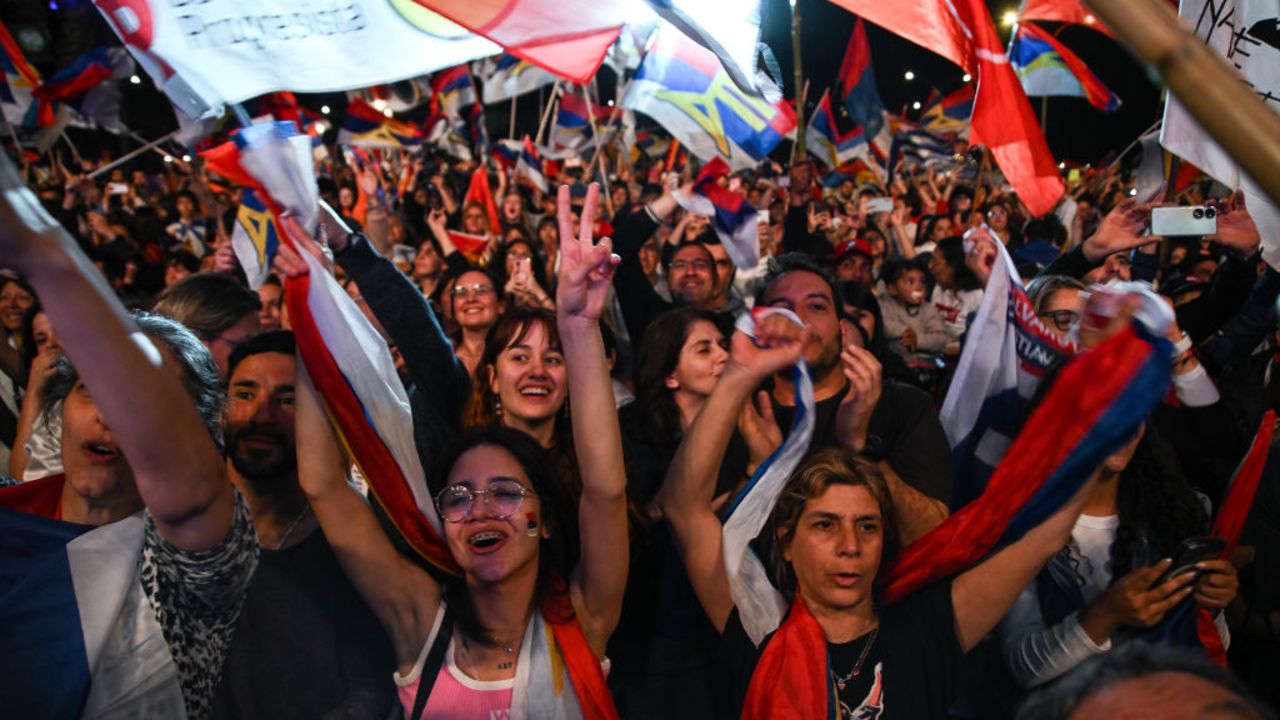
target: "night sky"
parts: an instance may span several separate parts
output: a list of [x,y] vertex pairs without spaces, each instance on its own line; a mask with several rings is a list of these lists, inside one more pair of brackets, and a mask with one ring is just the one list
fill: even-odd
[[[1078,54],[1123,101],[1121,109],[1109,115],[1096,110],[1081,98],[1049,98],[1047,138],[1056,159],[1080,163],[1095,162],[1111,151],[1122,149],[1160,117],[1159,89],[1123,46],[1099,33],[1083,27],[1044,26],[1052,32],[1059,29],[1058,38]],[[945,95],[962,85],[962,71],[948,61],[869,23],[868,33],[879,90],[888,110],[897,113],[914,101],[924,102],[933,86]],[[798,0],[803,22],[802,65],[810,86],[806,105],[811,109],[836,76],[854,23],[854,16],[826,0]],[[157,137],[175,127],[169,107],[146,77],[141,86],[123,83],[127,124],[145,138]],[[762,40],[771,47],[780,68],[786,97],[794,97],[790,14],[787,0],[764,0]],[[535,132],[538,122],[537,94],[527,94],[518,101],[517,134]],[[491,137],[506,137],[511,105],[502,103],[486,109]],[[302,102],[316,110],[323,104],[342,106],[341,93],[324,96],[301,96]],[[613,74],[606,68],[601,71],[600,89],[603,97],[612,96]],[[1016,0],[987,1],[997,22],[1002,11],[1017,5]],[[104,139],[116,154],[136,146],[133,141]],[[97,146],[96,139],[78,133],[79,142]],[[914,81],[906,81],[902,75],[909,69],[916,73]],[[1030,99],[1039,118],[1041,98]],[[908,109],[909,118],[919,114]],[[1007,39],[1008,29],[1000,28]]]

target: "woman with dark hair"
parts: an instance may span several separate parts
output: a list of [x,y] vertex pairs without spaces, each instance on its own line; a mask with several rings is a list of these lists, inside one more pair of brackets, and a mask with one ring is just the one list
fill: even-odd
[[28,309],[24,316],[22,327],[24,366],[29,369],[12,452],[9,460],[8,475],[21,480],[32,480],[62,472],[60,444],[61,426],[60,406],[49,407],[46,402],[46,388],[63,353],[60,341],[42,307],[37,303]]
[[503,314],[489,332],[485,340],[484,350],[474,375],[475,381],[471,404],[464,419],[465,429],[480,429],[503,426],[520,430],[532,437],[544,448],[551,449],[568,436],[566,424],[559,419],[567,413],[567,373],[556,316],[547,311],[516,307]]
[[[1183,539],[1204,535],[1210,526],[1207,508],[1183,476],[1172,448],[1147,425],[1130,443],[1105,461],[1101,474],[1071,532],[1071,538],[1018,599],[1000,626],[1006,663],[1018,685],[1028,688],[1056,679],[1087,658],[1138,638],[1187,597],[1219,614],[1235,596],[1239,586],[1236,570],[1226,559],[1199,563],[1195,570],[1156,582],[1170,566],[1170,559]],[[1219,631],[1226,645],[1225,620],[1218,614]]]
[[508,305],[553,310],[555,305],[547,291],[550,286],[546,278],[544,264],[538,261],[531,243],[521,236],[496,249],[489,266],[498,277],[502,284]]
[[457,356],[475,378],[487,349],[486,338],[506,306],[498,291],[500,283],[491,273],[483,269],[474,267],[458,272],[452,283],[442,282],[441,287],[449,293],[447,317],[451,317],[456,328],[452,338]]
[[[800,668],[811,668],[815,675],[800,679],[804,669],[789,677],[826,688],[829,675],[837,695],[830,705],[841,718],[878,716],[945,718],[953,695],[960,658],[984,637],[1065,539],[1083,501],[1083,492],[1025,535],[959,575],[934,584],[886,608],[876,600],[877,578],[900,543],[908,543],[922,531],[895,504],[883,475],[888,468],[850,455],[866,446],[865,424],[854,421],[844,447],[814,454],[790,476],[759,537],[775,564],[773,580],[800,623],[816,628],[826,640],[826,662],[817,667],[808,647],[788,646],[780,650]],[[722,633],[722,655],[731,681],[723,702],[730,709],[740,707],[749,686],[783,687],[756,676],[756,665],[775,636],[750,637],[730,589],[722,524],[713,509],[711,482],[741,408],[764,379],[798,361],[811,331],[779,315],[757,322],[755,340],[739,332],[733,337],[731,359],[711,396],[686,435],[658,499],[696,593],[713,625]],[[857,374],[852,382],[857,396],[875,400],[876,378]]]
[[[298,396],[299,477],[313,508],[355,586],[389,632],[395,650],[400,698],[406,717],[458,718],[504,715],[537,718],[613,712],[601,668],[607,641],[617,622],[628,567],[625,488],[620,437],[598,324],[615,262],[608,239],[592,247],[589,225],[582,225],[576,238],[569,223],[567,187],[558,196],[563,239],[558,305],[570,383],[578,405],[573,425],[583,486],[576,498],[553,472],[539,444],[523,433],[502,427],[472,434],[441,458],[436,473],[435,506],[442,520],[443,541],[460,574],[443,582],[395,550],[368,506],[345,482],[345,464],[316,393],[304,380]],[[589,208],[599,200],[595,185],[586,197]]]
[[967,330],[969,319],[981,305],[984,289],[965,263],[964,242],[961,236],[948,236],[938,242],[929,262],[929,269],[935,281],[930,301],[942,316],[950,339],[943,353],[949,356],[956,356],[960,354],[962,340]]

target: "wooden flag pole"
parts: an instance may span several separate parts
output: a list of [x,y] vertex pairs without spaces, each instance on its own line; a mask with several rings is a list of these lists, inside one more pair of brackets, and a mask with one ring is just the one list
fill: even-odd
[[558,93],[562,81],[558,78],[554,83],[549,97],[549,101],[543,111],[537,133],[534,137],[534,144],[540,144],[543,142],[543,135],[552,114],[552,109],[557,105]]
[[511,101],[508,139],[514,139],[514,133],[516,121],[517,105],[517,96],[512,96]]
[[595,148],[593,157],[587,167],[596,166],[598,170],[607,210],[611,219],[615,212],[611,198],[607,169],[603,162],[602,153],[605,144],[600,141],[599,130],[596,122],[594,110],[595,102],[592,96],[596,96],[594,78],[592,86],[590,94],[585,84],[582,88],[586,101],[589,123],[591,127]]
[[1163,80],[1201,126],[1276,204],[1280,204],[1280,116],[1264,104],[1215,51],[1206,46],[1178,17],[1174,10],[1161,0],[1086,0],[1099,16],[1138,56],[1158,70]]

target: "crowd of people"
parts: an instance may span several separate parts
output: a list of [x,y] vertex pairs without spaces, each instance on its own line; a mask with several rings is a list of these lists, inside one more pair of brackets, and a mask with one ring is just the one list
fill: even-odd
[[[316,166],[322,218],[315,228],[286,216],[271,276],[251,290],[231,244],[242,191],[194,161],[112,166],[49,155],[21,166],[0,158],[0,440],[11,486],[0,490],[0,508],[44,517],[125,567],[129,581],[84,602],[117,603],[79,696],[57,698],[79,715],[217,718],[746,717],[783,638],[748,627],[731,592],[721,527],[735,498],[793,432],[800,360],[813,382],[812,439],[753,546],[775,585],[826,637],[827,665],[805,669],[833,689],[830,718],[946,718],[1169,717],[1275,718],[1280,647],[1280,453],[1268,461],[1241,545],[1228,557],[1172,568],[1184,540],[1205,536],[1266,409],[1280,409],[1279,274],[1260,260],[1260,238],[1241,197],[1202,181],[1160,202],[1218,207],[1215,236],[1163,238],[1148,234],[1152,207],[1134,199],[1134,178],[1118,163],[1075,174],[1054,213],[1034,218],[988,164],[961,153],[953,162],[850,178],[804,159],[733,173],[731,183],[758,212],[759,264],[737,268],[710,218],[682,209],[693,178],[641,155],[603,176],[568,167],[545,194],[501,167],[408,150],[373,152],[358,162],[336,150]],[[960,572],[889,605],[881,602],[879,579],[896,555],[974,498],[956,485],[952,449],[939,418],[1000,244],[1014,261],[1042,333],[1074,348],[1091,291],[1110,281],[1147,281],[1174,309],[1172,383],[1165,400],[1067,503],[1019,539]],[[412,413],[412,436],[457,574],[445,574],[412,551],[373,494],[298,355],[284,288],[321,266],[331,271],[388,346]],[[1211,610],[1230,671],[1151,633],[1179,607]],[[475,172],[492,177],[493,205],[466,195]],[[738,323],[762,307],[789,311],[758,316],[753,335]],[[37,712],[55,700],[34,691],[23,706]],[[486,239],[482,248],[459,247],[457,232]],[[31,662],[21,679],[57,671]],[[0,609],[0,625],[33,618]]]

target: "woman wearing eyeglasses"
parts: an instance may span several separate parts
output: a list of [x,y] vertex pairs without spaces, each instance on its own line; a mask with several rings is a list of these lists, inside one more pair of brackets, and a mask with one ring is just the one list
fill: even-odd
[[[603,682],[604,648],[618,620],[628,567],[625,489],[620,433],[598,324],[616,261],[608,239],[592,247],[590,228],[583,223],[576,238],[568,217],[568,192],[560,189],[561,263],[557,303],[569,384],[576,400],[573,426],[583,487],[576,501],[552,473],[541,447],[528,436],[503,427],[470,435],[438,462],[435,505],[443,521],[443,539],[461,574],[441,582],[395,550],[367,505],[345,484],[343,460],[313,388],[303,383],[296,403],[300,479],[319,521],[356,587],[387,629],[395,649],[401,699],[407,718],[572,717],[616,715]],[[587,198],[588,209],[599,200],[594,185]]]
[[453,339],[457,356],[464,364],[470,374],[474,377],[485,350],[485,339],[504,309],[504,303],[498,293],[499,284],[491,274],[484,270],[476,268],[460,273],[449,290],[452,315],[457,330]]
[[1079,322],[1085,305],[1086,289],[1083,283],[1072,277],[1060,275],[1040,275],[1027,284],[1027,292],[1037,316],[1049,331],[1061,338],[1066,338],[1068,334]]

